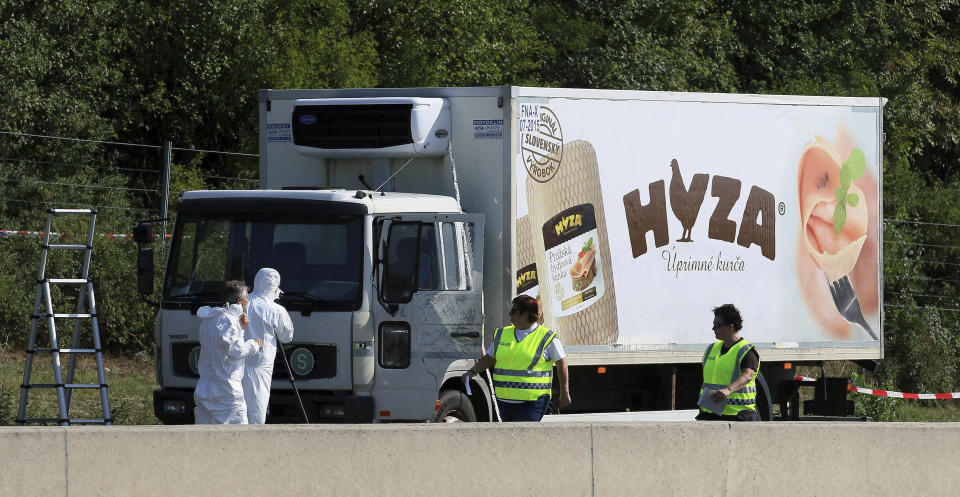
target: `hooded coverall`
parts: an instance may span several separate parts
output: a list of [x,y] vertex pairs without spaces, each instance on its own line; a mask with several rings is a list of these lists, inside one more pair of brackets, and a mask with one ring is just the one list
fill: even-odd
[[243,341],[243,331],[238,320],[243,311],[239,304],[231,304],[229,308],[204,306],[197,310],[197,316],[203,319],[200,329],[200,341],[201,347],[198,364],[200,378],[195,388],[194,399],[196,405],[194,413],[196,424],[247,424],[246,410],[241,383],[244,371],[244,358],[258,355],[259,345],[253,340]]
[[257,273],[247,309],[250,322],[246,329],[246,339],[260,338],[263,342],[262,353],[248,357],[242,384],[247,408],[247,419],[250,424],[264,424],[269,400],[273,369],[277,348],[276,340],[278,336],[283,344],[292,341],[294,330],[290,316],[284,307],[274,302],[279,296],[280,274],[273,268],[262,268]]

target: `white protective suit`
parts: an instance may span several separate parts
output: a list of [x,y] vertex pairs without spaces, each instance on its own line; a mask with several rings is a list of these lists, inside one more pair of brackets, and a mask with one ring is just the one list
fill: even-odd
[[258,356],[259,346],[254,340],[243,340],[243,331],[238,321],[244,309],[238,304],[233,304],[228,307],[201,307],[197,312],[197,316],[203,319],[200,329],[200,341],[201,347],[198,364],[200,378],[194,391],[195,411],[195,423],[200,424],[247,424],[246,407],[243,397],[242,380],[244,370],[245,358]]
[[290,316],[285,308],[274,302],[279,296],[280,274],[273,268],[261,268],[255,277],[254,288],[250,296],[247,308],[250,322],[246,329],[246,339],[260,338],[263,342],[262,353],[247,358],[243,382],[243,390],[247,408],[247,419],[250,424],[264,424],[269,400],[273,369],[277,348],[276,340],[278,336],[282,343],[289,343],[293,338],[294,330]]

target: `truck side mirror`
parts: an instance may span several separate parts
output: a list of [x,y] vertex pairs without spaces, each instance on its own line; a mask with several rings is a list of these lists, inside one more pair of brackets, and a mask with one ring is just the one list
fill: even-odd
[[138,249],[137,264],[137,286],[139,293],[147,295],[153,293],[154,281],[154,272],[153,251],[153,247],[142,247]]
[[153,231],[151,223],[144,221],[137,224],[133,229],[133,239],[138,244],[137,267],[137,286],[139,293],[147,295],[153,293],[154,276],[153,249],[149,246],[153,241]]
[[139,245],[153,242],[153,232],[151,223],[147,222],[140,222],[133,228],[133,240]]

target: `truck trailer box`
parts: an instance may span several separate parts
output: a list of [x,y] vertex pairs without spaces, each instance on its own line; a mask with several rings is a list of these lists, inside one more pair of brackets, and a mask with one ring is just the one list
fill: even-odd
[[541,301],[546,324],[560,332],[571,365],[659,364],[700,363],[705,347],[713,341],[711,308],[733,302],[744,316],[743,336],[758,346],[764,362],[882,359],[881,207],[882,113],[886,99],[500,87],[451,88],[300,90],[262,90],[260,94],[260,177],[262,189],[332,186],[348,189],[425,193],[458,197],[464,211],[485,215],[484,331],[488,343],[494,329],[509,322],[505,312],[513,295],[530,294]]

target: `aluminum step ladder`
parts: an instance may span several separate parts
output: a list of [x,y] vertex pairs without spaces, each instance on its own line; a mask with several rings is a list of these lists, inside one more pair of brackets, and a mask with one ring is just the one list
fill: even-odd
[[[64,426],[75,424],[112,424],[103,363],[103,358],[93,284],[89,278],[90,263],[93,247],[94,233],[97,211],[93,209],[48,209],[43,239],[34,310],[31,316],[31,331],[28,344],[26,361],[16,424],[21,425],[29,423],[47,424],[54,423]],[[89,215],[89,226],[86,244],[50,244],[54,216]],[[47,278],[45,274],[47,269],[48,253],[53,250],[84,251],[81,278]],[[73,389],[99,389],[102,406],[102,419],[82,419],[70,418],[68,414]],[[58,405],[58,417],[42,418],[26,418],[28,395],[32,389],[56,389]],[[79,286],[76,311],[72,313],[56,313],[53,308],[52,285]],[[77,360],[79,354],[90,354],[95,355],[99,384],[74,383]],[[38,354],[51,355],[55,383],[31,383],[33,359]],[[59,348],[56,327],[56,319],[75,319],[71,348]],[[93,349],[79,348],[82,325],[85,319],[91,320]],[[49,347],[37,347],[37,337],[41,319],[46,321],[49,333]],[[61,363],[61,354],[70,354],[69,368],[64,382]]]

